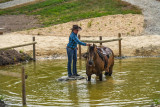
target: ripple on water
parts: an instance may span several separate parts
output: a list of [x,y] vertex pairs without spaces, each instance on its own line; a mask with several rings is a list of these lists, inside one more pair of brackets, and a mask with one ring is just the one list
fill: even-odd
[[[27,94],[27,102],[28,106],[54,106],[52,105],[59,106],[82,106],[86,105],[91,106],[129,106],[127,107],[134,106],[143,106],[150,105],[150,101],[157,98],[160,94],[159,80],[160,72],[159,74],[160,68],[156,66],[160,66],[160,58],[146,58],[140,59],[125,59],[120,61],[115,59],[115,64],[113,74],[110,78],[108,75],[107,77],[103,76],[103,82],[99,81],[97,77],[93,74],[91,82],[85,80],[81,80],[64,82],[57,82],[56,80],[61,77],[67,75],[66,67],[66,60],[49,60],[37,61],[36,64],[30,63],[25,65],[26,72],[28,75],[28,79],[26,80]],[[0,88],[1,86],[0,93],[7,95],[6,99],[9,105],[14,105],[18,106],[21,105],[21,89],[20,78],[15,78],[15,77],[8,79],[8,76],[0,76],[0,81],[4,81],[4,83],[0,83]],[[21,68],[21,65],[15,66],[9,67],[4,70],[9,71],[15,71],[20,72]],[[82,76],[86,76],[85,69],[85,62],[82,67],[76,66],[82,69],[78,69],[78,73],[82,75]],[[150,65],[148,68],[148,64]]]

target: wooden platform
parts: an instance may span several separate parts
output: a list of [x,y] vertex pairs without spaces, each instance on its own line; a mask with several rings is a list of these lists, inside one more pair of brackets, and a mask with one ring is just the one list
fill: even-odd
[[72,77],[64,76],[56,80],[59,81],[63,81],[76,80],[81,80],[86,78],[82,76],[74,76]]

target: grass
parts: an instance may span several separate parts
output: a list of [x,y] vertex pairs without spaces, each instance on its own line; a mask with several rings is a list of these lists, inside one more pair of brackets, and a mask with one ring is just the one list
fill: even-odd
[[0,15],[8,15],[6,14],[13,15],[25,14],[28,15],[38,15],[38,17],[40,21],[45,26],[49,26],[54,24],[58,24],[67,22],[72,21],[83,20],[81,19],[91,18],[109,15],[122,14],[126,14],[130,13],[135,14],[141,14],[141,10],[138,8],[134,6],[129,4],[130,3],[123,2],[120,0],[47,0],[42,2],[41,2],[25,6],[21,7],[4,10],[0,10]]
[[0,0],[0,3],[4,3],[9,1],[13,1],[11,0]]
[[92,21],[94,20],[90,20],[87,25],[87,26],[89,29],[92,25]]

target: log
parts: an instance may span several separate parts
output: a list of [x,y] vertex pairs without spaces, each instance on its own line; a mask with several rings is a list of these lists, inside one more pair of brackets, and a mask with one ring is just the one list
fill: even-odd
[[36,42],[33,42],[29,43],[18,45],[8,47],[0,48],[0,50],[4,50],[9,49],[20,47],[31,45],[38,43]]
[[[81,59],[81,45],[79,45],[79,59]],[[78,35],[79,41],[80,39],[80,35]]]
[[[100,41],[102,41],[102,36],[99,37]],[[102,43],[100,43],[100,46],[102,46]]]
[[22,69],[22,103],[24,107],[26,104],[26,92],[25,79],[25,71],[23,66]]
[[[121,54],[121,40],[119,40],[119,57],[123,56]],[[121,34],[119,32],[118,37],[121,38]]]
[[[34,43],[33,45],[33,60],[36,61],[36,49],[34,48],[36,48]],[[35,37],[33,37],[33,42],[35,42]]]
[[100,40],[102,41],[96,40],[81,40],[82,42],[93,43],[102,43],[109,42],[122,40],[122,38],[118,38],[118,39],[104,40]]
[[4,28],[0,28],[0,35],[3,35],[3,33],[5,29]]

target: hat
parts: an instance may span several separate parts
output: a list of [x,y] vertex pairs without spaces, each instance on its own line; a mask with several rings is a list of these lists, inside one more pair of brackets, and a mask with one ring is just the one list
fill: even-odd
[[72,29],[70,30],[82,30],[82,28],[77,25],[73,25]]

